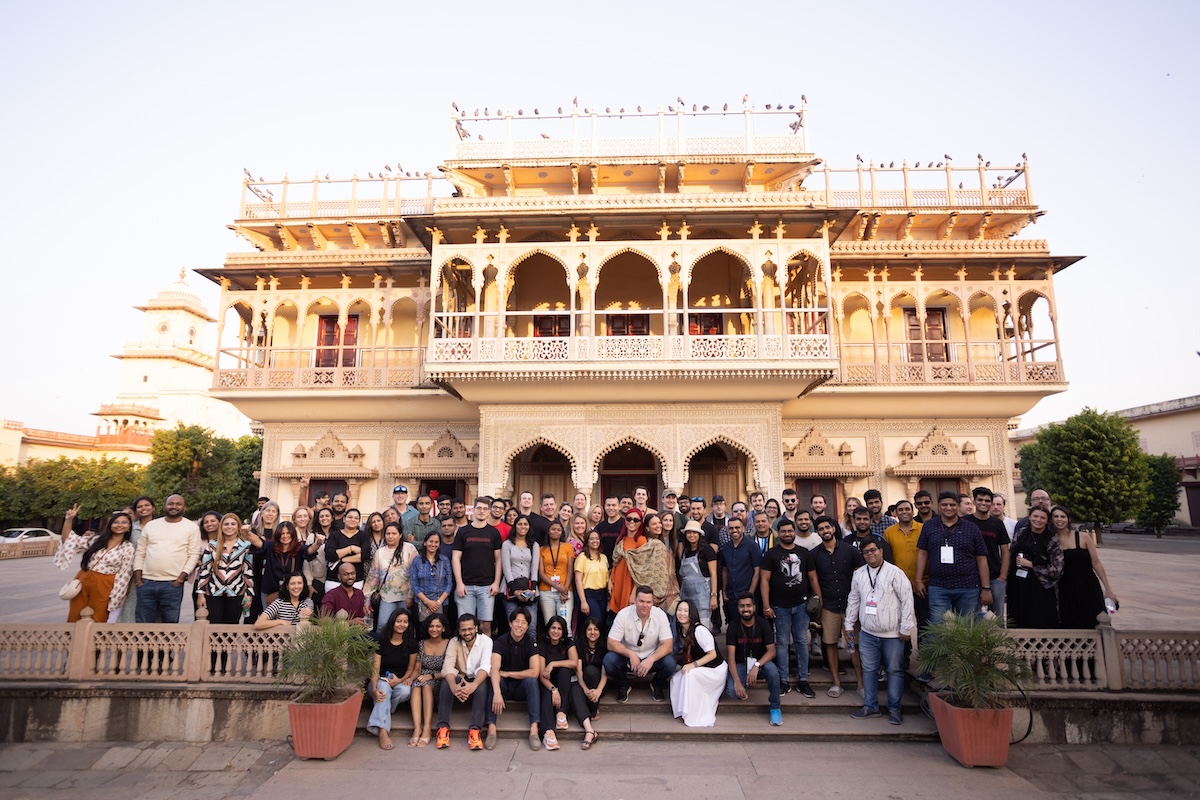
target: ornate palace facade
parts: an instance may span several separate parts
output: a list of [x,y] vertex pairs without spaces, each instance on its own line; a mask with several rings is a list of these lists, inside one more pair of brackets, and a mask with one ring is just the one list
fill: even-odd
[[384,507],[396,482],[459,495],[582,491],[592,498],[638,485],[702,495],[823,491],[832,501],[877,486],[889,497],[980,483],[1011,491],[1008,422],[1066,384],[1058,347],[1053,275],[1078,259],[1052,255],[1045,241],[1017,236],[1043,213],[1033,202],[1028,159],[1000,168],[989,163],[858,164],[836,170],[809,151],[802,109],[751,109],[601,113],[593,109],[452,115],[451,155],[436,178],[386,169],[367,178],[264,181],[246,176],[235,232],[255,246],[202,273],[222,286],[214,393],[263,425],[263,491],[288,507],[301,501],[301,478],[313,488],[346,486],[362,508]]

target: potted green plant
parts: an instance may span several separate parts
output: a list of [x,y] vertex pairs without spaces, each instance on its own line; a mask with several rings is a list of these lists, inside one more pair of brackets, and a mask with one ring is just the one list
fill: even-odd
[[313,624],[302,625],[283,651],[277,682],[298,685],[297,693],[288,706],[293,748],[298,757],[333,759],[352,743],[362,705],[362,685],[370,676],[376,644],[364,627],[340,619],[322,617]]
[[1020,654],[1017,641],[1010,637],[997,619],[975,615],[961,616],[948,613],[942,621],[932,624],[920,641],[917,669],[930,675],[944,688],[928,695],[942,743],[948,753],[965,766],[1003,766],[1007,761],[1014,711],[1006,705],[1008,693],[1030,678],[1031,670]]

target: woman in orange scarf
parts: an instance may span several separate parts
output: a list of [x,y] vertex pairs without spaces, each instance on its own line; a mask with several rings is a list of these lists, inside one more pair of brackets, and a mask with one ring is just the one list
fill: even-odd
[[679,597],[679,588],[674,572],[674,563],[669,549],[660,539],[648,537],[643,529],[643,515],[639,509],[635,508],[626,513],[624,537],[618,541],[614,549],[610,574],[610,609],[617,612],[631,604],[636,586],[645,584],[653,590],[656,605],[671,615]]

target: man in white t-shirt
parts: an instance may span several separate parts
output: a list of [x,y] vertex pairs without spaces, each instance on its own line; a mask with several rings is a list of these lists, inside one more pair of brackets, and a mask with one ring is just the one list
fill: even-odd
[[199,560],[201,548],[199,528],[196,523],[183,517],[186,506],[183,496],[172,494],[165,502],[165,516],[146,523],[136,547],[132,579],[137,591],[136,622],[141,623],[178,623],[185,582]]
[[664,701],[666,685],[676,670],[676,663],[672,653],[673,637],[669,618],[664,611],[654,605],[653,591],[650,586],[640,585],[635,590],[635,603],[619,611],[608,634],[608,652],[604,659],[604,668],[609,680],[616,688],[617,703],[626,703],[631,690],[627,674],[630,670],[640,677],[650,676],[652,697],[656,701]]

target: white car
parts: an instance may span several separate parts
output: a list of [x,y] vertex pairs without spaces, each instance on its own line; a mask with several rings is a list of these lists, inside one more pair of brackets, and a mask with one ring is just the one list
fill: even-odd
[[50,539],[57,539],[58,535],[47,529],[43,528],[11,528],[4,530],[0,537],[0,541],[8,543],[21,542],[25,541],[30,542],[35,542]]

